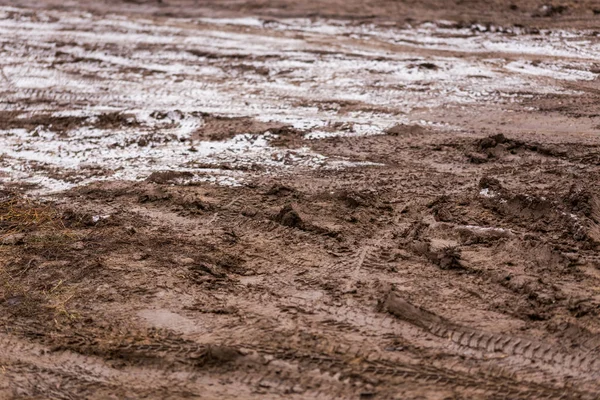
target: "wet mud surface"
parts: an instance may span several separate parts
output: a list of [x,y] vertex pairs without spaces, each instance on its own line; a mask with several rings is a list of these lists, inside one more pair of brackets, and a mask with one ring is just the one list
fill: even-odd
[[[0,398],[106,399],[255,398],[340,399],[597,399],[600,395],[600,115],[598,111],[600,37],[591,27],[596,14],[593,2],[541,3],[469,2],[472,18],[457,18],[466,2],[440,9],[435,3],[377,2],[361,8],[355,1],[318,7],[312,2],[195,2],[175,1],[54,4],[22,1],[0,7],[0,374]],[[389,16],[392,7],[404,17]]]

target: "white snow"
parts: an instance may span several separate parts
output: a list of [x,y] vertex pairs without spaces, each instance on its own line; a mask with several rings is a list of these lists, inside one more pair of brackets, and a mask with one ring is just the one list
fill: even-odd
[[[365,165],[351,160],[324,157],[307,148],[291,149],[271,147],[272,135],[240,135],[223,142],[190,142],[190,137],[202,125],[201,112],[233,117],[242,116],[288,124],[303,131],[306,138],[314,140],[338,136],[378,135],[397,123],[416,124],[442,129],[461,129],[443,122],[412,117],[413,111],[492,104],[500,106],[536,94],[566,92],[557,82],[595,79],[598,75],[590,70],[600,54],[599,42],[590,40],[589,32],[565,31],[545,31],[540,33],[511,35],[506,28],[477,26],[457,29],[445,21],[404,28],[386,27],[343,21],[296,19],[265,21],[256,18],[164,20],[130,19],[112,15],[102,17],[76,11],[36,11],[37,19],[29,18],[23,9],[0,6],[0,110],[24,112],[23,119],[35,113],[89,118],[88,125],[59,133],[53,127],[0,130],[0,165],[4,180],[38,183],[49,190],[58,190],[100,179],[142,179],[153,171],[169,169],[195,172],[195,179],[227,184],[242,184],[247,172],[199,169],[198,165],[262,166],[268,174],[307,168],[344,168]],[[107,129],[93,128],[94,118],[112,110],[132,115],[139,125]],[[429,56],[416,55],[415,48],[431,51]],[[154,110],[167,115],[162,119],[152,117]],[[58,169],[66,173],[68,179],[54,172]],[[490,191],[481,191],[481,196],[494,196]],[[96,173],[86,166],[96,165]]]

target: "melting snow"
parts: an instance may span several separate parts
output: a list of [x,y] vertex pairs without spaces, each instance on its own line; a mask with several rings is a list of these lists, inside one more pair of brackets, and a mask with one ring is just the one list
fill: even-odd
[[[134,126],[98,129],[90,125],[57,132],[53,127],[0,130],[0,168],[5,180],[36,183],[49,190],[58,190],[99,179],[142,179],[153,171],[170,169],[197,173],[194,179],[234,185],[244,182],[245,170],[257,164],[268,173],[305,168],[346,168],[365,164],[343,159],[327,158],[307,148],[287,149],[271,147],[272,134],[242,134],[222,142],[191,142],[191,135],[202,125],[201,112],[233,117],[242,116],[288,124],[304,132],[307,139],[380,134],[397,123],[416,124],[454,130],[442,121],[411,120],[414,110],[445,108],[485,103],[502,104],[529,95],[519,90],[553,93],[563,91],[554,80],[589,80],[598,76],[589,69],[600,53],[598,42],[591,43],[587,32],[545,31],[535,35],[493,27],[454,28],[447,21],[400,29],[341,21],[294,19],[267,21],[254,18],[182,20],[166,19],[159,23],[145,19],[131,20],[117,16],[97,17],[87,13],[63,11],[38,11],[36,21],[26,16],[21,9],[0,6],[0,89],[3,99],[0,110],[25,112],[24,119],[33,113],[88,118],[90,122],[103,113],[117,111],[133,115]],[[444,53],[423,57],[414,52],[421,48],[474,54],[496,52],[493,58],[453,56]],[[207,168],[225,163],[241,169],[236,171]],[[543,61],[530,62],[524,54],[546,57]],[[163,119],[153,118],[153,110],[167,114]],[[484,189],[480,195],[492,198],[494,194]],[[558,60],[554,56],[569,57],[569,63]]]

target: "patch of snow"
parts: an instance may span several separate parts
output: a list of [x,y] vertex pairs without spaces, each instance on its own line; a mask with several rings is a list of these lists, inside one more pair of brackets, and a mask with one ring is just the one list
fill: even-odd
[[488,198],[493,198],[497,196],[497,194],[488,188],[483,188],[479,193],[479,195]]
[[[270,146],[273,135],[242,134],[222,142],[191,142],[191,137],[202,124],[201,112],[233,117],[250,117],[262,121],[289,124],[314,140],[338,136],[361,136],[383,134],[387,128],[399,123],[424,125],[438,129],[459,129],[438,121],[412,120],[411,113],[419,110],[517,102],[532,94],[565,92],[556,80],[590,80],[598,75],[588,71],[600,52],[600,45],[577,31],[543,31],[539,36],[520,32],[514,36],[507,28],[479,26],[457,29],[445,21],[401,29],[346,21],[295,19],[264,21],[256,18],[222,19],[131,19],[113,15],[100,16],[68,10],[36,11],[36,19],[30,18],[23,8],[0,7],[0,14],[16,14],[15,19],[0,19],[0,88],[4,101],[0,106],[3,111],[25,111],[24,118],[33,113],[48,113],[56,117],[86,117],[92,125],[55,133],[54,127],[0,130],[0,154],[11,161],[0,169],[9,179],[38,184],[53,191],[101,179],[143,179],[155,170],[193,171],[196,181],[210,180],[220,184],[242,184],[247,173],[230,174],[218,169],[202,173],[194,165],[219,165],[224,163],[242,169],[258,164],[267,173],[281,173],[303,168],[345,168],[370,164],[325,157],[309,149],[283,149]],[[113,110],[133,115],[137,126],[101,129],[93,127],[94,117]],[[410,48],[451,51],[425,57],[418,56]],[[485,197],[496,196],[486,188],[480,194]],[[529,62],[530,55],[540,56],[541,62]],[[161,119],[153,117],[154,110],[167,115]],[[475,53],[486,53],[484,57],[463,57]],[[569,62],[558,60],[556,56],[569,57]]]

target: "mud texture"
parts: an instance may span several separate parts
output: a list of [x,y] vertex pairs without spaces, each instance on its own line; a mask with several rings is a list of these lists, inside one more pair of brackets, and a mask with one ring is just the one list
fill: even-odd
[[73,0],[66,4],[62,1],[54,0],[46,0],[42,2],[29,0],[2,0],[0,5],[66,9],[75,7],[101,14],[120,12],[134,13],[157,16],[182,17],[203,17],[207,15],[224,17],[256,15],[267,18],[332,18],[384,22],[422,22],[442,19],[455,21],[459,24],[503,25],[516,24],[531,27],[535,29],[544,27],[597,28],[597,20],[600,13],[600,5],[594,0],[569,0],[561,1],[527,0],[516,1],[498,0],[484,1],[450,0],[428,0],[424,1],[404,0],[376,0],[366,3],[361,0],[330,0],[326,1],[310,0],[301,1],[285,0],[136,0],[129,1],[117,0],[107,0],[100,3],[87,0]]
[[590,27],[600,18],[595,2],[373,1],[182,1],[32,2],[21,0],[0,7],[2,37],[0,67],[0,320],[0,399],[180,399],[184,398],[311,399],[600,399],[600,92],[599,37]]

